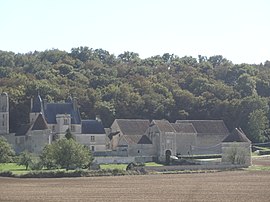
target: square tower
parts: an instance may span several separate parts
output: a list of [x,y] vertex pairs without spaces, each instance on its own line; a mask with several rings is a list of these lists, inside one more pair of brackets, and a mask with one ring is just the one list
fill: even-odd
[[9,134],[9,101],[8,94],[6,93],[1,93],[0,98],[0,134]]

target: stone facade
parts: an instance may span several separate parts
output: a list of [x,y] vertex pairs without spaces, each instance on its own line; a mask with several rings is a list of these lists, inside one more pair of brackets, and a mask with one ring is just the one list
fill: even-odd
[[92,152],[99,151],[105,151],[106,149],[106,133],[102,124],[100,120],[82,120],[82,129],[81,134],[77,134],[75,135],[76,139],[76,141],[90,148]]
[[8,96],[6,93],[2,93],[0,97],[0,135],[4,136],[13,147],[17,154],[25,150],[34,153],[40,153],[46,144],[50,144],[54,139],[64,137],[68,129],[69,129],[79,143],[86,145],[93,151],[102,151],[106,150],[106,134],[103,126],[101,122],[94,120],[81,120],[80,113],[77,104],[77,99],[69,97],[67,101],[62,103],[47,103],[46,99],[44,102],[39,95],[35,96],[31,101],[29,120],[29,124],[22,125],[15,134],[9,134],[9,121]]
[[172,155],[172,156],[181,155],[186,155],[191,154],[191,146],[196,144],[196,132],[192,125],[193,124],[174,124],[170,123],[166,120],[153,120],[150,125],[147,131],[146,130],[146,135],[148,136],[155,146],[156,153],[156,157],[161,161],[164,161],[166,158],[166,153]]
[[0,95],[0,135],[4,136],[13,147],[17,153],[26,150],[35,153],[40,153],[45,145],[50,143],[56,138],[63,137],[68,129],[74,136],[76,141],[88,147],[100,157],[104,153],[107,159],[109,154],[119,154],[119,157],[133,157],[143,159],[157,159],[160,161],[166,161],[173,156],[183,155],[204,154],[219,154],[223,153],[222,161],[227,162],[229,151],[232,146],[237,148],[238,154],[240,151],[245,154],[245,164],[250,165],[250,142],[243,133],[243,131],[236,129],[230,134],[227,128],[222,120],[179,120],[175,123],[171,123],[166,120],[154,120],[152,121],[140,119],[116,119],[109,129],[104,129],[101,120],[81,120],[80,114],[76,98],[69,97],[66,102],[58,103],[49,103],[45,100],[43,101],[39,95],[35,97],[31,100],[31,108],[29,116],[29,124],[23,125],[15,134],[9,134],[9,115],[8,96],[5,92]]
[[1,93],[0,98],[0,134],[9,134],[9,99],[7,93]]
[[241,129],[235,128],[230,135],[225,138],[222,143],[222,162],[225,163],[238,164],[242,165],[249,166],[252,164],[251,159],[251,141],[249,140]]

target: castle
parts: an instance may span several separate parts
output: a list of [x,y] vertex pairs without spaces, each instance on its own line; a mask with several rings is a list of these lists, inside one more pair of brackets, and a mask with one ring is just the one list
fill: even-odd
[[29,119],[29,123],[21,126],[15,133],[9,133],[9,109],[8,104],[9,102],[7,93],[2,93],[0,98],[1,114],[1,119],[0,134],[4,136],[13,147],[16,153],[19,153],[25,150],[34,153],[40,153],[46,144],[51,144],[53,140],[64,137],[68,129],[74,136],[75,140],[84,145],[89,147],[93,151],[102,151],[106,150],[106,136],[104,128],[100,120],[81,120],[76,98],[69,97],[65,103],[49,103],[45,100],[43,101],[39,95],[35,96],[31,101]]
[[104,128],[102,124],[101,120],[82,120],[80,114],[78,104],[76,98],[69,97],[65,102],[59,103],[49,103],[45,100],[41,99],[40,95],[35,96],[31,101],[29,119],[29,123],[21,126],[15,133],[9,133],[9,102],[7,93],[2,93],[0,99],[0,135],[4,136],[13,147],[17,153],[27,150],[30,152],[39,154],[46,144],[51,144],[54,140],[64,137],[68,129],[73,134],[76,141],[90,148],[100,163],[114,163],[116,158],[121,158],[119,162],[123,162],[125,158],[130,162],[137,158],[138,161],[152,161],[155,159],[159,161],[168,161],[171,156],[183,155],[206,154],[221,154],[223,150],[223,142],[226,142],[226,148],[230,148],[231,142],[236,142],[243,146],[247,154],[250,150],[250,142],[246,137],[243,131],[235,129],[231,134],[222,120],[178,120],[174,123],[164,120],[126,119],[115,119],[110,128]]

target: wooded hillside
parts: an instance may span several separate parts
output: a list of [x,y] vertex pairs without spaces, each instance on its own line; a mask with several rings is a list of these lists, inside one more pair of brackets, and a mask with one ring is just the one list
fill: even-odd
[[269,129],[270,61],[267,61],[263,64],[235,64],[219,55],[207,58],[199,55],[198,59],[191,57],[181,57],[166,53],[161,56],[157,55],[146,59],[141,59],[137,53],[125,52],[117,57],[102,49],[93,49],[86,47],[79,47],[67,52],[55,49],[38,52],[37,51],[24,54],[16,54],[12,52],[0,51],[0,92],[8,92],[10,99],[10,123],[11,131],[15,131],[19,125],[29,121],[28,115],[30,108],[30,98],[39,93],[43,99],[56,102],[65,100],[69,95],[77,97],[81,113],[83,118],[94,118],[98,114],[107,128],[115,118],[167,119],[173,122],[178,119],[223,119],[231,131],[235,127],[241,127],[252,141],[259,142],[267,140]]

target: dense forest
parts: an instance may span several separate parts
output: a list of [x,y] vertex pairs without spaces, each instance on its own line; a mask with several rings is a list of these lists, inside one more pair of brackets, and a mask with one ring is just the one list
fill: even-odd
[[141,59],[137,53],[127,52],[116,56],[103,49],[93,49],[86,47],[73,48],[70,52],[53,49],[40,52],[36,51],[23,54],[4,51],[0,51],[0,92],[7,92],[10,97],[10,123],[11,131],[15,131],[19,125],[29,121],[28,115],[30,108],[30,99],[39,92],[42,98],[56,102],[64,101],[69,95],[77,97],[83,119],[95,118],[96,114],[100,116],[105,126],[109,127],[115,118],[167,119],[172,122],[178,119],[223,119],[230,130],[236,127],[241,127],[253,142],[259,142],[268,141],[270,136],[269,124],[270,116],[269,112],[270,80],[270,60],[262,64],[235,64],[220,55],[208,57],[199,55],[198,58],[188,57],[181,57],[167,53],[144,59]]

